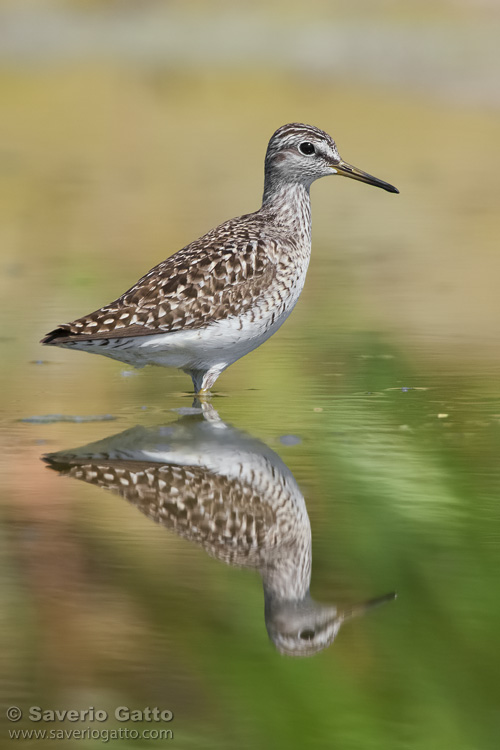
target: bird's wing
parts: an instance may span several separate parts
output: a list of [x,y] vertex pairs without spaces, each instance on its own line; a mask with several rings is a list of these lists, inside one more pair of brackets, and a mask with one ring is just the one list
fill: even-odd
[[83,340],[130,337],[173,332],[183,329],[195,329],[202,328],[214,321],[240,315],[254,306],[265,288],[270,285],[277,271],[269,253],[274,243],[260,232],[254,221],[249,223],[245,222],[246,216],[221,225],[176,253],[152,269],[118,299],[103,308],[57,328],[43,339],[42,343],[62,343],[76,338]]
[[119,494],[154,521],[174,531],[180,536],[200,545],[211,555],[227,563],[250,566],[258,563],[260,549],[278,545],[276,512],[272,504],[276,499],[276,489],[269,486],[269,495],[264,494],[248,482],[214,473],[202,466],[189,466],[103,458],[73,459],[54,454],[44,457],[50,467],[64,475],[73,477]]

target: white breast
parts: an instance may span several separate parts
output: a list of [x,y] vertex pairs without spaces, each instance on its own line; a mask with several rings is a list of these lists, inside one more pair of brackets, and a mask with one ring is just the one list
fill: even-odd
[[294,276],[288,289],[284,284],[280,289],[268,289],[263,301],[242,315],[218,320],[202,328],[115,339],[110,338],[106,347],[96,340],[68,342],[66,346],[104,355],[137,367],[142,367],[148,364],[179,368],[188,371],[205,371],[214,369],[219,373],[240,358],[259,346],[274,334],[293,310],[304,285],[307,268],[306,262],[298,275]]

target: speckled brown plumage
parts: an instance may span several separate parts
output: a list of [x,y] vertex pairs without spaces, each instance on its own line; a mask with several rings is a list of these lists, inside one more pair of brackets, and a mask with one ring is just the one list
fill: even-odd
[[[242,314],[254,308],[265,289],[269,288],[276,277],[279,260],[276,256],[276,239],[266,237],[265,227],[253,214],[226,222],[184,248],[152,269],[133,286],[116,300],[95,312],[59,327],[59,343],[72,339],[66,334],[72,334],[80,338],[118,338],[200,328],[221,319]],[[50,343],[50,333],[43,342]]]
[[65,471],[66,475],[117,493],[133,504],[146,516],[172,530],[180,536],[203,547],[210,555],[226,563],[257,568],[262,562],[262,550],[269,554],[269,545],[274,546],[281,541],[276,533],[277,516],[272,506],[247,483],[212,474],[205,469],[195,466],[176,466],[141,463],[96,460],[72,466]]
[[49,454],[45,459],[51,468],[65,475],[117,493],[136,506],[142,513],[184,538],[200,546],[213,557],[223,562],[257,570],[263,581],[266,626],[271,639],[281,653],[298,656],[312,655],[332,643],[343,621],[354,614],[360,614],[388,597],[352,608],[347,612],[339,611],[336,606],[315,602],[309,595],[311,572],[311,529],[303,496],[288,468],[267,445],[222,422],[213,408],[203,404],[204,417],[183,417],[175,424],[149,429],[136,427],[96,443],[72,450]]
[[[137,507],[143,514],[191,542],[198,544],[210,555],[225,563],[259,569],[269,594],[283,598],[303,598],[309,587],[311,568],[311,531],[303,496],[289,471],[276,454],[260,442],[222,423],[214,409],[210,413],[211,422],[188,417],[171,426],[146,429],[137,427],[90,446],[48,455],[45,459],[51,467],[62,474],[118,494]],[[158,460],[146,460],[153,453]]]
[[329,174],[345,174],[394,192],[395,188],[351,167],[341,160],[334,142],[328,134],[312,126],[293,123],[277,130],[269,142],[265,162],[265,179],[263,203],[258,211],[224,222],[153,268],[132,287],[114,301],[94,312],[58,327],[42,339],[42,343],[99,353],[139,367],[149,364],[178,367],[191,375],[196,392],[210,388],[222,371],[238,359],[261,344],[281,326],[297,302],[303,287],[311,250],[311,221],[309,187],[314,180]]

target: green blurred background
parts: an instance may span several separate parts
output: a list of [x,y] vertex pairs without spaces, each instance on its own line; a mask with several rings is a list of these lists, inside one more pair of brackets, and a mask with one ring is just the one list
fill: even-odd
[[[347,749],[496,750],[500,733],[499,647],[500,437],[499,367],[500,5],[496,0],[248,2],[20,1],[0,2],[0,401],[2,458],[1,703],[53,707],[165,706],[175,713],[173,743],[182,748],[302,747]],[[273,650],[265,634],[261,585],[253,573],[226,567],[152,523],[115,496],[48,472],[39,460],[42,453],[85,444],[137,424],[163,424],[175,419],[172,409],[190,405],[185,374],[151,368],[136,374],[107,359],[39,347],[38,341],[48,330],[111,301],[153,265],[224,219],[259,207],[266,142],[276,128],[288,121],[307,121],[333,134],[344,159],[400,188],[398,197],[346,180],[325,180],[313,186],[313,253],[305,290],[291,318],[271,341],[230,368],[219,380],[216,404],[222,419],[263,440],[281,455],[305,493],[313,534],[313,595],[320,600],[350,602],[397,589],[399,600],[344,628],[332,648],[308,661],[286,659]],[[19,418],[47,414],[116,416],[115,423],[20,424]],[[293,433],[301,441],[285,447],[279,437]]]

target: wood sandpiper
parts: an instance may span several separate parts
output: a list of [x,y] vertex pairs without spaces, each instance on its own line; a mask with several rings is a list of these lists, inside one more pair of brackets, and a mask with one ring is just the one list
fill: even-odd
[[260,345],[278,330],[293,309],[303,288],[311,250],[311,216],[309,191],[311,183],[321,177],[335,174],[352,178],[394,193],[399,192],[395,187],[348,164],[341,159],[334,141],[327,133],[313,126],[294,123],[279,128],[270,139],[265,159],[265,180],[262,206],[258,211],[226,221],[157,265],[116,300],[96,311],[57,328],[43,338],[41,343],[101,354],[137,367],[152,364],[179,368],[191,376],[196,393],[208,391],[227,367]]
[[334,640],[343,622],[395,597],[393,593],[343,609],[332,603],[317,602],[310,595],[312,555],[310,523],[304,498],[291,472],[275,452],[262,442],[223,422],[210,404],[203,404],[203,415],[185,416],[173,424],[152,428],[136,427],[89,445],[46,455],[43,459],[60,474],[78,479],[121,495],[147,516],[180,536],[200,546],[211,556],[225,563],[258,571],[263,583],[266,627],[271,641],[280,652],[292,656],[310,656],[330,645]]

